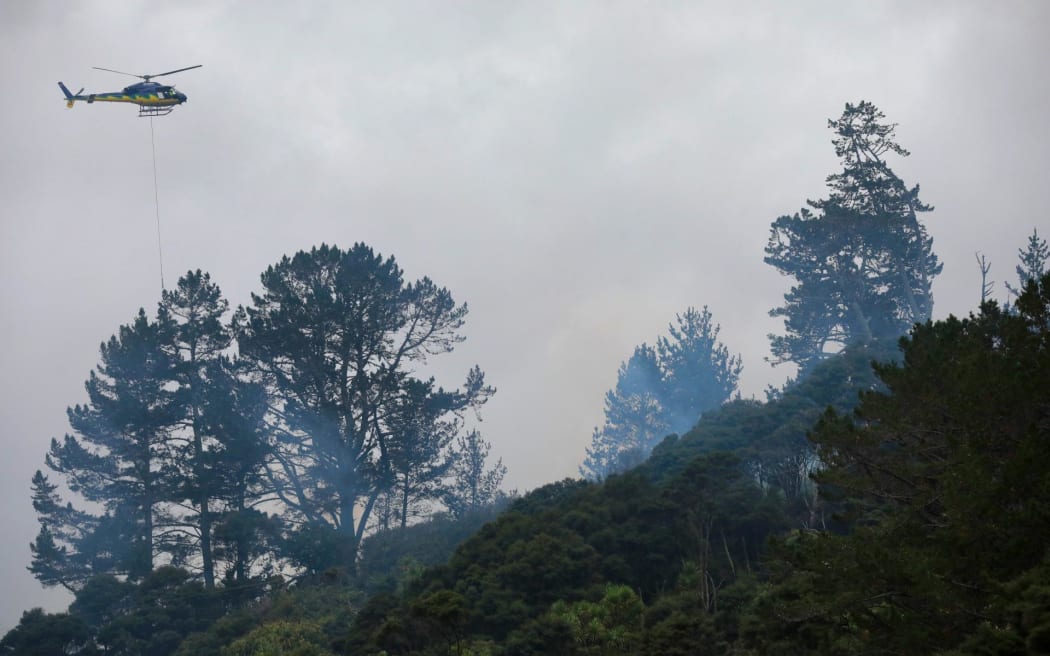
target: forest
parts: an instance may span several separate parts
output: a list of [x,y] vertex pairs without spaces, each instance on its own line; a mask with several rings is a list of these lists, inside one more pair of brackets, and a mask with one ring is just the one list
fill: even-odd
[[70,432],[43,449],[43,467],[27,478],[40,529],[30,543],[28,568],[42,585],[66,588],[74,599],[65,613],[30,609],[0,641],[0,654],[301,655],[465,655],[1050,654],[1050,292],[1050,248],[1034,229],[1001,302],[982,280],[971,315],[934,320],[932,282],[943,270],[921,217],[933,209],[889,167],[893,158],[909,156],[879,108],[863,100],[827,122],[842,169],[826,177],[827,195],[772,221],[764,260],[791,282],[781,305],[768,313],[783,320],[783,333],[769,335],[770,360],[797,368],[796,376],[759,399],[742,398],[736,387],[744,363],[720,341],[720,328],[708,307],[684,309],[653,344],[640,344],[623,362],[577,477],[519,494],[501,489],[507,469],[476,426],[495,391],[479,364],[450,389],[425,373],[427,363],[462,343],[468,307],[428,277],[409,282],[395,259],[359,242],[344,250],[328,243],[281,258],[260,275],[261,290],[235,309],[206,271],[190,271],[101,345],[98,364],[85,382],[86,400],[67,409]]

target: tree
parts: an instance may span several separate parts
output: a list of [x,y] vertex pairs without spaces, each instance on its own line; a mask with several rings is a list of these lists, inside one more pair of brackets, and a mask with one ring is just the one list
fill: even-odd
[[[902,343],[903,361],[875,367],[884,388],[863,393],[853,417],[829,411],[811,434],[826,468],[817,475],[823,494],[837,503],[854,530],[847,535],[814,532],[795,534],[781,541],[773,584],[763,600],[765,629],[781,638],[819,635],[823,646],[798,643],[781,651],[815,653],[1025,653],[1023,640],[1002,652],[986,647],[994,636],[1007,640],[1046,621],[1036,612],[1022,619],[1010,608],[1023,598],[1046,598],[1046,546],[1050,537],[1050,468],[1043,456],[1050,433],[1045,391],[1050,384],[1050,275],[1029,282],[1009,313],[992,301],[983,305],[980,314],[917,325]],[[972,651],[959,649],[971,636],[987,648]]]
[[33,501],[42,529],[32,547],[34,559],[30,569],[46,584],[60,584],[74,589],[94,574],[123,573],[138,579],[150,571],[155,556],[163,553],[168,564],[199,566],[206,588],[215,584],[215,548],[212,537],[217,522],[223,522],[223,552],[238,580],[248,575],[249,563],[267,543],[247,544],[261,535],[246,525],[271,531],[273,527],[253,514],[238,522],[232,517],[265,495],[260,486],[266,455],[262,417],[267,406],[263,387],[247,380],[238,362],[227,355],[233,340],[231,330],[222,323],[229,306],[208,274],[197,270],[182,276],[174,289],[163,291],[155,322],[148,319],[142,309],[135,321],[102,346],[102,362],[87,382],[89,404],[69,409],[70,422],[78,437],[68,435],[62,443],[53,440],[46,464],[61,475],[72,491],[105,510],[100,517],[78,510],[58,498],[57,489],[41,472],[33,479]]
[[411,618],[418,621],[421,629],[430,643],[441,641],[446,645],[445,654],[462,654],[462,645],[465,635],[465,629],[470,616],[465,598],[457,592],[448,590],[438,590],[415,599],[411,604],[409,610]]
[[768,506],[764,508],[762,491],[744,469],[736,456],[723,452],[717,452],[694,459],[679,478],[667,488],[667,493],[680,511],[674,520],[687,557],[678,581],[694,593],[701,609],[708,614],[717,611],[720,589],[743,573],[750,559],[748,541],[752,550],[761,544],[765,534]]
[[232,656],[280,656],[284,655],[303,656],[325,656],[333,653],[327,648],[327,639],[320,626],[310,622],[302,621],[277,620],[259,626],[245,636],[238,639],[223,649],[223,653]]
[[1019,287],[1015,288],[1008,283],[1004,283],[1009,293],[1015,296],[1020,296],[1021,292],[1030,280],[1039,281],[1045,272],[1047,265],[1050,260],[1050,247],[1045,240],[1038,238],[1037,229],[1033,229],[1033,233],[1029,238],[1027,246],[1024,250],[1018,249],[1018,256],[1020,263],[1015,268],[1018,277]]
[[164,656],[174,653],[189,634],[202,631],[218,619],[228,607],[221,590],[206,588],[187,571],[166,565],[158,568],[137,583],[120,580],[112,576],[95,577],[78,592],[69,609],[70,614],[87,624],[92,630],[94,643],[104,654],[146,654]]
[[591,445],[587,449],[587,456],[579,471],[588,478],[600,480],[617,471],[621,471],[639,463],[658,441],[670,432],[664,407],[661,402],[663,376],[655,349],[645,344],[637,346],[631,358],[619,367],[616,387],[605,394],[605,421],[603,427],[594,429]]
[[91,656],[102,653],[92,644],[90,628],[80,619],[65,613],[57,614],[46,613],[39,607],[23,613],[19,624],[8,632],[0,641],[0,654],[10,654],[20,656],[52,656],[56,654],[81,654],[85,656]]
[[978,263],[981,274],[981,292],[980,303],[982,304],[989,299],[994,282],[987,279],[991,268],[991,264],[983,254],[975,253],[975,257]]
[[[177,401],[177,423],[171,437],[174,453],[175,501],[187,501],[190,513],[172,518],[168,536],[176,565],[191,555],[199,559],[204,585],[211,589],[216,580],[216,556],[226,559],[227,573],[234,581],[243,582],[249,577],[252,563],[269,549],[276,526],[270,517],[251,508],[268,497],[261,485],[268,453],[263,418],[267,405],[264,386],[250,380],[244,363],[232,357],[233,332],[224,322],[230,306],[208,274],[196,269],[181,276],[174,290],[164,290],[158,310],[158,323],[162,332],[162,346],[174,363],[172,380]],[[212,544],[217,536],[221,545]]]
[[451,456],[451,480],[447,487],[443,500],[453,516],[460,518],[492,504],[497,500],[502,482],[507,470],[500,459],[489,469],[485,470],[491,444],[484,441],[477,429],[456,438],[456,447]]
[[57,492],[58,486],[53,484],[38,469],[32,480],[33,506],[37,513],[40,530],[36,538],[30,545],[32,560],[28,570],[45,586],[60,585],[69,591],[76,593],[93,577],[114,572],[127,572],[141,555],[128,540],[128,536],[134,534],[134,526],[139,517],[128,517],[129,507],[121,507],[114,513],[108,513],[98,516],[74,508],[71,502],[63,503]]
[[211,480],[210,499],[218,502],[220,511],[214,518],[215,560],[225,562],[227,583],[245,583],[250,579],[257,562],[274,552],[281,529],[278,519],[256,509],[277,499],[268,485],[266,470],[269,453],[265,417],[268,406],[268,397],[264,385],[247,378],[245,362],[222,358],[214,371],[214,388],[223,392],[206,397],[203,416],[206,421],[206,430],[215,440],[214,449],[209,452]]
[[164,290],[158,310],[158,324],[161,330],[161,347],[173,363],[172,376],[177,385],[178,421],[182,431],[171,435],[176,454],[175,465],[179,494],[189,501],[195,512],[195,518],[174,518],[169,537],[174,546],[187,543],[184,526],[188,526],[201,562],[205,587],[213,587],[215,581],[212,530],[215,519],[212,503],[220,477],[216,471],[223,464],[216,456],[216,437],[209,427],[207,408],[220,396],[231,393],[222,385],[230,380],[218,371],[224,362],[222,355],[231,347],[232,335],[222,321],[229,308],[218,286],[211,282],[210,275],[199,270],[186,272],[179,280],[174,290]]
[[[352,562],[378,497],[389,490],[397,409],[414,385],[413,368],[424,364],[429,357],[451,351],[457,343],[468,307],[455,304],[450,293],[426,278],[408,284],[393,257],[384,258],[360,242],[346,251],[325,245],[284,258],[262,274],[263,294],[252,296],[252,305],[238,312],[237,337],[242,356],[249,359],[269,389],[271,426],[273,430],[271,484],[299,522],[318,523],[337,529],[344,539],[344,562]],[[446,416],[482,404],[494,390],[486,385],[478,369],[463,389],[449,396]]]
[[600,479],[640,463],[668,433],[684,433],[693,427],[703,412],[719,406],[729,398],[736,389],[742,366],[740,357],[732,355],[718,339],[720,327],[712,322],[712,315],[706,306],[701,310],[690,307],[668,326],[668,337],[659,337],[656,348],[642,344],[619,370],[616,387],[605,395],[605,425],[594,430],[592,442],[580,471],[589,478]]
[[837,137],[832,140],[837,155],[843,160],[843,172],[828,176],[829,198],[812,202],[793,216],[781,216],[773,223],[764,261],[798,282],[786,295],[784,306],[771,310],[771,316],[785,318],[786,335],[770,335],[774,363],[795,362],[803,372],[851,341],[900,336],[913,324],[928,319],[932,310],[931,283],[942,267],[932,249],[932,240],[916,216],[933,208],[919,201],[919,186],[908,188],[883,159],[889,152],[903,157],[910,154],[893,140],[896,124],[886,124],[884,114],[869,102],[847,103],[841,119],[827,122]]
[[32,478],[32,505],[37,514],[40,529],[36,538],[30,545],[32,561],[28,569],[45,586],[60,585],[72,592],[84,581],[100,571],[108,571],[113,565],[106,558],[98,559],[99,554],[83,548],[87,537],[95,533],[99,523],[98,518],[82,511],[76,510],[71,503],[64,503],[57,493],[57,487],[38,469]]
[[551,617],[569,626],[578,654],[612,656],[620,654],[638,654],[642,644],[644,603],[629,586],[607,584],[602,599],[597,602],[584,600],[569,604],[560,600],[554,603],[549,612]]
[[[160,328],[141,311],[132,323],[121,327],[118,333],[101,346],[101,362],[85,384],[89,399],[87,405],[77,405],[67,411],[70,423],[76,435],[66,435],[62,442],[53,439],[45,462],[49,468],[63,475],[68,488],[90,502],[100,504],[107,514],[91,521],[93,528],[90,534],[57,531],[48,526],[51,538],[67,538],[78,543],[59,546],[83,552],[102,542],[115,549],[113,563],[116,570],[134,578],[140,578],[151,571],[156,548],[155,537],[158,511],[171,495],[171,444],[168,438],[176,416],[174,392],[169,388],[174,362],[161,346]],[[68,513],[68,518],[84,526],[85,515]],[[35,494],[44,493],[46,487],[35,482]],[[82,578],[87,571],[75,575]]]
[[406,381],[405,393],[394,402],[390,418],[390,436],[387,446],[390,480],[388,493],[391,511],[386,517],[396,520],[401,529],[406,527],[411,516],[425,513],[427,502],[440,498],[444,479],[453,463],[447,456],[447,451],[459,428],[459,422],[453,414],[457,403],[456,394],[434,388],[434,380],[427,381],[413,380]]
[[693,427],[703,412],[720,405],[736,391],[742,363],[739,355],[730,355],[727,347],[717,341],[721,326],[713,324],[711,314],[706,306],[700,311],[690,307],[684,313],[676,315],[677,327],[673,324],[668,326],[669,337],[659,337],[657,344],[658,359],[663,376],[662,402],[669,427],[674,433],[684,433]]

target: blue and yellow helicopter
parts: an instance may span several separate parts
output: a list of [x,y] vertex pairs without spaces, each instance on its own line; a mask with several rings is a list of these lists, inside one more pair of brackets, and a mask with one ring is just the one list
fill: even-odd
[[187,101],[187,96],[170,85],[165,85],[151,81],[150,79],[202,67],[202,64],[157,74],[139,75],[98,67],[91,68],[140,78],[145,81],[126,86],[121,92],[101,93],[82,95],[83,88],[74,95],[62,82],[57,82],[65,96],[68,108],[72,108],[75,101],[83,101],[88,103],[105,102],[131,103],[139,105],[139,116],[160,116],[169,114],[178,105]]

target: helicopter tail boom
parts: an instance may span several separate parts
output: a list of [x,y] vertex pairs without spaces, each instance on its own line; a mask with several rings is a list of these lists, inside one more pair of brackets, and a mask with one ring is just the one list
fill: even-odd
[[60,81],[58,84],[64,94],[67,101],[67,108],[72,108],[75,100],[78,98],[68,90],[69,89]]

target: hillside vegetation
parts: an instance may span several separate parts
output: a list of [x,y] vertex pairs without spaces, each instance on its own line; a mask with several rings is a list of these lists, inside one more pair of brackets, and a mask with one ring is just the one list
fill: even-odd
[[461,343],[467,308],[427,277],[407,282],[395,260],[359,243],[347,250],[325,245],[284,258],[261,274],[263,290],[234,311],[206,272],[188,272],[149,315],[143,310],[100,347],[101,361],[86,381],[87,401],[68,409],[71,433],[52,441],[30,495],[40,523],[28,569],[45,585],[68,588],[75,600],[64,614],[32,609],[0,641],[0,654],[425,656],[871,654],[1005,655],[1050,653],[1050,276],[1050,249],[1034,230],[1005,303],[985,302],[969,317],[932,321],[932,280],[942,269],[919,215],[932,209],[887,166],[888,155],[907,156],[876,106],[862,101],[828,123],[844,169],[827,177],[829,196],[773,221],[765,261],[795,282],[771,315],[784,318],[784,334],[769,336],[772,361],[795,364],[799,375],[760,400],[741,398],[735,387],[744,363],[722,343],[710,310],[688,308],[653,346],[641,344],[621,367],[580,471],[586,477],[547,484],[519,497],[499,490],[507,467],[487,462],[490,446],[473,426],[494,389],[475,365],[458,388],[445,389],[425,373],[426,362]]

